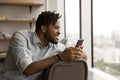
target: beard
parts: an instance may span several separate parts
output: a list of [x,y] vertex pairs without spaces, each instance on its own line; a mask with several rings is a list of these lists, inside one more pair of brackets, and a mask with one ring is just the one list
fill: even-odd
[[54,44],[57,44],[59,42],[56,40],[55,39],[52,35],[51,36],[49,32],[45,32],[44,36],[48,42],[50,42]]

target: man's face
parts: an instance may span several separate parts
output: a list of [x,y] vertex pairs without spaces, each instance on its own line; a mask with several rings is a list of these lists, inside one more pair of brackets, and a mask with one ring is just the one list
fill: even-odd
[[58,20],[55,25],[49,25],[44,35],[44,37],[45,37],[47,41],[52,43],[57,44],[59,39],[58,38],[60,34],[60,22]]

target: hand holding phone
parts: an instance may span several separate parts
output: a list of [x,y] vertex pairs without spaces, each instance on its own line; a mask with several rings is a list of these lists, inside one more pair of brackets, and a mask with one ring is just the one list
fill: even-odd
[[77,42],[75,47],[78,47],[83,44],[84,39],[79,39]]

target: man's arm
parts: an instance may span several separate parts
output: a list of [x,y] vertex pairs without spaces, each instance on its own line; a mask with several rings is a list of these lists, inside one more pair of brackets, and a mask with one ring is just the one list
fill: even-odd
[[[43,70],[52,64],[58,61],[56,58],[56,55],[49,58],[45,58],[47,59],[37,61],[32,63],[25,69],[23,73],[26,75],[30,75],[41,71],[42,70]],[[83,49],[71,47],[70,48],[66,48],[64,51],[59,53],[60,58],[64,61],[70,61],[79,60],[77,59],[81,58],[86,60],[87,58],[86,54],[81,50]]]
[[28,76],[35,73],[39,72],[43,70],[54,63],[58,61],[57,60],[55,56],[51,56],[53,57],[47,58],[43,60],[36,61],[30,64],[23,72],[24,74]]
[[[14,56],[13,56],[15,59],[16,65],[22,70],[24,74],[28,76],[41,71],[48,67],[59,60],[56,59],[56,56],[54,56],[41,60],[40,60],[33,62],[31,57],[31,53],[30,55],[29,51],[25,51],[27,50],[26,48],[27,42],[24,36],[19,33],[15,34],[14,33],[13,39],[10,45],[13,46],[14,46],[12,51],[13,51]],[[78,48],[70,47],[68,48],[67,48],[62,52],[59,53],[60,56],[63,61],[76,60],[79,58],[82,58],[82,54],[84,54],[82,50],[80,49],[82,48]]]

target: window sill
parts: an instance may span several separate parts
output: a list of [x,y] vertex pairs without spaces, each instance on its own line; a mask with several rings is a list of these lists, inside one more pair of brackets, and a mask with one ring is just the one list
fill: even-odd
[[89,69],[88,76],[88,80],[119,80],[117,78],[113,77],[113,76],[106,73],[100,70],[93,68],[91,69]]

